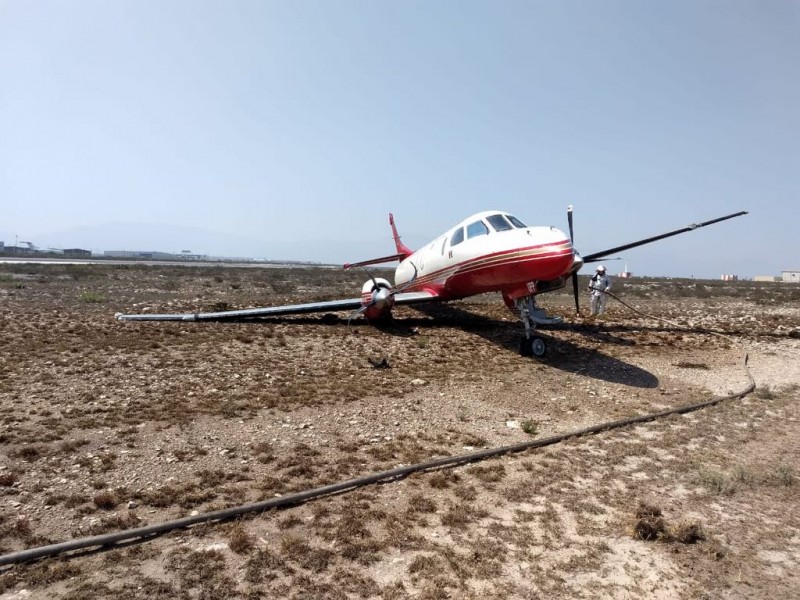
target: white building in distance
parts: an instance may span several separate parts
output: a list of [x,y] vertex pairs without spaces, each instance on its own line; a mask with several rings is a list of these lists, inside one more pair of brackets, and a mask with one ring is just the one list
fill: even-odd
[[800,270],[787,270],[782,272],[781,277],[781,281],[788,283],[800,283]]

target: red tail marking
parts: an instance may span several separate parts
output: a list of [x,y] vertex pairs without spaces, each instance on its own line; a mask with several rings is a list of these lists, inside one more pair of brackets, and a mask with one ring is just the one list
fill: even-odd
[[402,255],[405,259],[406,258],[412,255],[413,251],[402,243],[396,227],[394,221],[392,213],[389,213],[389,222],[391,226],[393,234],[393,238],[395,243],[398,255]]

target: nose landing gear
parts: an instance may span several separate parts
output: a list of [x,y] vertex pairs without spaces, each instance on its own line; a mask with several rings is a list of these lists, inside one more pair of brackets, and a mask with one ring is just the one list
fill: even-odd
[[520,346],[520,354],[524,356],[532,356],[536,358],[540,358],[544,357],[547,351],[547,346],[544,339],[533,334],[537,324],[554,324],[562,322],[561,317],[547,317],[545,311],[536,305],[535,296],[530,295],[515,299],[515,303],[520,317],[525,327],[525,337],[521,339]]

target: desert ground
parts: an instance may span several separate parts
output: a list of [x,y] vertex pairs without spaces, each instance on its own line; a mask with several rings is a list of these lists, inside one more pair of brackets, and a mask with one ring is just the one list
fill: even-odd
[[754,393],[698,411],[461,466],[430,471],[273,511],[183,529],[142,542],[0,568],[0,599],[47,598],[189,599],[258,598],[687,598],[800,598],[800,291],[792,284],[653,279],[615,280],[615,292],[641,314],[611,300],[601,319],[574,315],[570,288],[541,297],[540,304],[566,321],[545,331],[549,354],[540,361],[517,354],[521,326],[497,296],[480,297],[429,310],[397,309],[394,322],[380,329],[344,315],[318,315],[242,323],[118,322],[116,312],[195,312],[358,296],[364,274],[321,268],[243,268],[124,265],[1,265],[0,273],[0,556],[21,550],[262,500],[425,460],[536,439],[603,422],[736,393],[748,387],[744,353],[757,386]]

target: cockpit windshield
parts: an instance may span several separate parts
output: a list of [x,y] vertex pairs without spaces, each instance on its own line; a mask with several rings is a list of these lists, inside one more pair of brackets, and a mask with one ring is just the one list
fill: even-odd
[[520,228],[527,228],[527,226],[521,221],[515,217],[511,215],[505,215],[515,227]]
[[486,217],[486,219],[494,229],[498,232],[510,230],[514,227],[519,228],[526,228],[525,224],[520,221],[516,218],[510,215],[496,214]]
[[502,214],[494,214],[496,215],[491,215],[486,218],[495,231],[499,232],[508,230],[512,229],[512,226],[506,219]]

